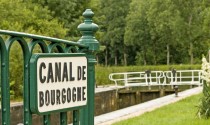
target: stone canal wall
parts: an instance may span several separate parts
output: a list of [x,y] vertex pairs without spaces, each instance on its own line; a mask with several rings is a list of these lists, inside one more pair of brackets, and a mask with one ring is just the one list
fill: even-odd
[[[142,87],[131,87],[127,88],[123,87],[115,88],[117,87],[100,87],[96,88],[95,97],[95,116],[113,111],[127,107],[144,102],[157,98],[167,95],[172,94],[176,91],[170,86],[153,86],[149,87],[145,86],[140,86]],[[22,103],[13,103],[12,102],[10,112],[11,110],[11,125],[16,125],[23,122],[22,121],[23,115],[22,110],[23,112],[23,107]],[[56,114],[51,114],[51,125],[55,125],[59,124],[59,113],[54,113]],[[37,115],[33,115],[33,125],[41,125],[43,121],[42,122],[42,117],[41,117]],[[178,91],[182,91],[196,86],[182,86],[184,85],[180,86],[179,87]],[[68,112],[68,123],[71,123],[72,119],[72,112]],[[1,122],[1,118],[0,116],[0,120]]]

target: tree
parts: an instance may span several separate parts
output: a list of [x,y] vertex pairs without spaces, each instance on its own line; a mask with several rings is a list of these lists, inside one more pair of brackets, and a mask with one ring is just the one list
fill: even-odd
[[[114,58],[115,65],[118,65],[118,61],[121,61],[122,58],[124,65],[127,65],[127,55],[126,50],[127,48],[124,43],[125,24],[125,19],[129,11],[129,6],[130,0],[123,0],[119,1],[115,0],[109,0],[105,2],[106,1],[101,0],[100,3],[101,7],[103,21],[101,20],[103,24],[108,25],[102,28],[104,33],[102,38],[102,42],[106,47],[107,48],[106,51],[110,50],[111,52],[111,57]],[[119,55],[123,55],[123,59],[121,56]]]
[[144,1],[133,0],[131,4],[130,5],[130,12],[127,17],[126,20],[126,29],[124,38],[126,46],[127,45],[132,46],[136,46],[138,52],[139,51],[141,52],[137,53],[137,58],[141,58],[143,60],[143,64],[146,65],[148,61],[147,60],[147,56],[149,45],[149,43],[151,40],[148,23],[146,16],[146,14],[148,7],[148,2]]
[[173,1],[174,4],[180,12],[180,15],[183,21],[182,23],[184,24],[182,28],[182,40],[186,42],[188,44],[188,48],[190,57],[190,63],[193,64],[194,62],[194,58],[195,50],[194,45],[198,43],[196,42],[202,42],[200,41],[206,40],[207,32],[203,29],[205,26],[204,21],[206,14],[210,13],[209,12],[205,11],[209,9],[209,4],[207,0],[200,1],[182,0],[174,1],[176,0]]
[[[142,60],[143,64],[158,64],[181,63],[188,63],[188,57],[187,50],[189,50],[190,59],[191,64],[193,64],[193,60],[196,53],[197,58],[201,57],[197,55],[201,55],[206,49],[199,50],[198,48],[202,47],[206,48],[208,44],[204,42],[209,40],[208,33],[209,35],[209,30],[207,30],[209,27],[209,5],[208,0],[199,1],[181,0],[152,0],[148,1],[140,0],[133,0],[131,4],[130,11],[126,21],[126,25],[125,41],[127,45],[137,46],[138,50],[137,55],[137,59],[141,61]],[[150,61],[153,60],[153,62]]]
[[[1,11],[0,16],[0,25],[1,29],[18,31],[23,32],[37,34],[49,36],[53,37],[62,38],[66,35],[66,30],[61,23],[58,22],[58,19],[52,17],[50,12],[47,8],[43,8],[37,4],[33,4],[29,2],[23,2],[19,0],[15,1],[11,0],[1,0],[0,3],[0,7]],[[10,56],[10,72],[12,72],[10,75],[10,81],[15,83],[12,87],[15,93],[16,97],[21,95],[21,87],[23,80],[22,82],[23,73],[22,75],[23,65],[23,61],[22,63],[23,58],[21,52],[20,45],[16,44],[14,44],[11,49]]]
[[74,40],[78,40],[78,37],[80,37],[80,34],[78,30],[77,31],[77,26],[82,22],[81,18],[82,14],[84,11],[86,6],[89,1],[90,0],[31,0],[35,3],[37,3],[44,7],[46,7],[53,13],[50,15],[59,19],[59,22],[64,23],[64,27],[68,29],[68,31],[66,37],[69,37]]
[[63,24],[58,22],[58,19],[54,18],[51,15],[50,17],[50,12],[47,8],[43,8],[40,6],[27,2],[16,1],[8,0],[1,0],[0,5],[1,5],[0,8],[2,10],[0,14],[0,21],[1,21],[0,25],[1,29],[11,30],[25,32],[29,33],[33,33],[45,35],[59,38],[63,38],[64,37],[66,33],[66,29],[63,28]]
[[[169,65],[170,61],[170,57],[171,53],[170,52],[170,46],[176,46],[180,40],[178,35],[176,34],[181,31],[180,30],[179,27],[182,27],[181,22],[180,13],[176,8],[172,2],[171,0],[152,0],[151,3],[147,13],[148,22],[151,30],[151,34],[153,38],[158,38],[158,43],[164,45],[162,46],[166,45],[166,54],[167,59],[166,64]],[[165,50],[164,48],[161,49]]]

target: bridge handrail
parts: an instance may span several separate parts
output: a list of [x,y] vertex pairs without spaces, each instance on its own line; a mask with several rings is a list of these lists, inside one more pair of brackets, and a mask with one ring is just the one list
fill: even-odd
[[[116,73],[112,73],[109,75],[109,79],[112,81],[114,81],[117,87],[119,82],[123,82],[125,86],[134,86],[138,85],[141,86],[160,85],[182,85],[186,84],[191,85],[199,85],[199,86],[203,84],[203,80],[201,78],[201,70],[177,70],[175,74],[175,78],[172,71],[151,71],[149,75],[145,72],[130,72]],[[183,73],[190,73],[190,75],[183,75]],[[140,80],[141,82],[137,81]],[[135,77],[132,76],[136,75],[135,76]],[[168,82],[170,83],[167,83]]]
[[[173,73],[170,71],[165,71],[165,75],[170,82],[168,83],[172,85],[173,84],[194,84],[201,85],[203,84],[203,80],[201,78],[201,70],[177,70],[174,77]],[[183,75],[186,73],[190,73],[190,75]]]
[[[165,77],[163,71],[151,71],[151,74],[150,72],[149,76],[145,73],[147,72],[132,72],[116,73],[112,73],[109,75],[109,79],[115,82],[116,87],[117,86],[119,81],[123,81],[125,86],[130,86],[130,84],[135,85],[146,85],[161,84],[161,79],[163,79],[163,84],[165,81]],[[133,80],[143,80],[143,82],[136,82]],[[133,75],[138,75],[134,77],[129,77]],[[113,78],[117,76],[121,78]]]

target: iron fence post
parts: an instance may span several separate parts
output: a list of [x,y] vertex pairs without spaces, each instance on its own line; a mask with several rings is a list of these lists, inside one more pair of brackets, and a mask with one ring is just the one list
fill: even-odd
[[1,91],[1,121],[0,121],[2,125],[9,125],[10,123],[10,97],[9,88],[10,90],[9,85],[9,78],[8,80],[9,74],[9,67],[8,69],[9,62],[8,51],[6,50],[5,43],[1,37],[0,36],[0,41],[1,57],[1,85],[0,83]]
[[84,19],[85,17],[84,23],[80,24],[78,27],[82,34],[82,36],[78,42],[79,43],[88,46],[88,50],[86,52],[88,59],[88,68],[87,72],[88,77],[87,90],[87,96],[88,100],[87,101],[87,105],[85,108],[81,110],[80,115],[80,124],[83,125],[94,125],[94,104],[95,86],[95,65],[97,61],[96,61],[95,57],[95,53],[98,49],[99,51],[99,43],[94,36],[94,33],[98,30],[98,26],[92,22],[92,18],[94,14],[91,10],[92,9],[85,9],[87,10],[83,13]]

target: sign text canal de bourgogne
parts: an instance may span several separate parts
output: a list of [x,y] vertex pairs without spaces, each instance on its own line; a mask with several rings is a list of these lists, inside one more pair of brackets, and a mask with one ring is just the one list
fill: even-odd
[[59,57],[43,58],[39,58],[38,57],[36,69],[37,67],[37,99],[38,111],[41,112],[45,112],[62,109],[86,105],[87,101],[87,58],[83,56],[80,57]]

